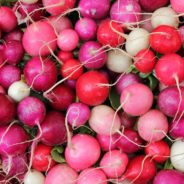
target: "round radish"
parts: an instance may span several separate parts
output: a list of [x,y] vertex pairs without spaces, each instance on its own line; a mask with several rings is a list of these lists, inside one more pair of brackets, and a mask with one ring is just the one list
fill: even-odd
[[24,184],[34,184],[32,183],[37,184],[45,184],[45,179],[44,175],[40,172],[35,170],[30,170],[32,171],[28,171],[25,176],[24,179]]
[[169,132],[171,136],[175,139],[182,138],[183,140],[184,136],[184,131],[183,133],[184,125],[184,118],[179,119],[171,122],[173,123],[170,124],[170,130]]
[[[61,64],[65,63],[67,60],[72,59],[73,59],[73,53],[72,52],[64,51],[60,50],[57,55],[57,56],[61,61],[62,63]],[[59,62],[60,62],[60,61],[59,60]]]
[[66,161],[69,165],[70,166],[77,171],[83,170],[89,167],[90,167],[96,163],[100,156],[100,146],[97,140],[93,137],[89,135],[85,134],[78,134],[74,136],[73,136],[71,140],[71,145],[68,145],[65,150],[65,157]]
[[183,1],[181,0],[170,0],[171,5],[174,10],[178,13],[184,13],[184,8]]
[[19,29],[14,29],[14,30],[5,35],[4,34],[3,40],[4,38],[5,42],[12,41],[12,40],[21,41],[22,40],[23,32]]
[[98,105],[100,106],[95,106],[91,111],[91,115],[89,120],[89,124],[90,126],[96,133],[104,135],[110,136],[115,133],[120,129],[120,120],[118,115],[116,115],[114,110],[110,107],[106,105]]
[[138,132],[141,138],[145,140],[145,141],[152,142],[158,141],[164,138],[168,131],[168,122],[166,117],[163,113],[158,110],[154,110],[155,109],[148,111],[148,112],[141,116],[140,117],[138,121]]

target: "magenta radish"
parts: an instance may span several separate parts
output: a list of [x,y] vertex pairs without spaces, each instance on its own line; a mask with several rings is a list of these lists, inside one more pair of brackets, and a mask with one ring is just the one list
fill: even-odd
[[168,131],[168,123],[167,118],[163,113],[158,110],[154,109],[152,109],[143,115],[139,117],[137,128],[138,126],[138,132],[141,138],[145,140],[145,141],[152,142],[158,141],[164,138]]
[[7,89],[7,87],[8,89],[10,85],[15,82],[20,80],[21,78],[21,72],[20,68],[19,68],[15,66],[9,65],[5,65],[1,68],[0,69],[0,83],[3,87]]
[[77,172],[67,165],[65,164],[61,164],[57,165],[51,169],[46,177],[44,184],[60,184],[62,181],[62,184],[76,184],[77,182],[78,176]]
[[169,134],[175,139],[182,138],[183,140],[184,136],[183,130],[184,128],[184,118],[180,118],[182,119],[177,119],[170,124],[170,129]]
[[118,79],[118,81],[115,87],[116,87],[116,91],[120,94],[121,94],[123,90],[127,87],[132,84],[140,83],[142,82],[140,77],[136,74],[132,73],[127,73],[129,74],[125,74],[121,76],[118,76],[117,81]]
[[0,9],[0,24],[1,30],[5,32],[9,32],[13,30],[15,27],[16,29],[17,23],[17,19],[14,12],[10,8],[5,6],[1,6]]
[[39,99],[35,97],[27,97],[25,98],[19,102],[17,109],[17,113],[19,118],[21,122],[28,126],[33,127],[33,126],[41,124],[46,114],[46,109],[44,103]]
[[95,184],[93,183],[100,184],[107,184],[107,180],[106,182],[107,179],[105,174],[101,169],[95,168],[87,168],[89,169],[84,169],[79,175],[78,179],[77,180],[77,184]]
[[45,176],[40,172],[35,170],[31,170],[27,172],[24,178],[24,184],[34,184],[32,183],[37,184],[45,184]]
[[91,111],[91,115],[89,120],[89,124],[90,126],[96,133],[108,136],[110,136],[117,132],[120,128],[120,119],[119,117],[112,108],[106,105],[100,105],[93,107],[93,109]]
[[0,123],[1,125],[10,123],[15,118],[16,112],[16,106],[15,104],[10,97],[2,93],[0,93],[0,105],[1,103],[0,110]]
[[125,128],[133,128],[136,121],[136,118],[131,116],[124,112],[122,111],[124,110],[122,110],[118,112],[119,118],[120,116],[121,125]]
[[170,3],[171,3],[171,7],[178,13],[184,13],[184,8],[183,1],[181,0],[171,0]]
[[[85,134],[78,134],[74,136],[73,136],[71,140],[71,146],[69,143],[65,150],[65,158],[68,165],[77,171],[83,170],[89,167],[90,167],[96,163],[100,156],[100,146],[97,140],[93,137],[89,135]],[[82,148],[84,149],[81,149]]]
[[120,100],[123,110],[127,113],[132,116],[139,116],[144,114],[151,108],[153,101],[153,95],[151,90],[146,85],[137,83],[138,84],[132,84],[127,87],[122,91]]
[[80,39],[81,39],[85,41],[94,40],[96,36],[97,26],[96,22],[93,19],[89,18],[82,18],[78,20],[75,25],[75,30],[78,34]]
[[125,171],[128,164],[128,156],[124,153],[118,150],[113,150],[106,153],[105,154],[102,158],[100,162],[100,166],[106,175],[107,177],[112,178],[117,178],[121,176]]
[[73,80],[69,79],[65,81],[65,85],[74,90],[75,90],[76,86],[76,80]]
[[13,40],[20,41],[22,40],[23,33],[20,29],[16,29],[12,31],[5,35],[4,34],[3,40],[4,38],[5,42],[8,42]]
[[52,60],[48,59],[42,59],[42,60],[38,57],[33,57],[32,59],[27,62],[24,68],[24,73],[27,84],[35,90],[38,91],[44,91],[48,89],[53,85],[54,85],[57,79],[57,69],[55,64]]
[[45,144],[51,146],[63,144],[66,140],[66,134],[65,119],[64,115],[62,113],[55,111],[51,111],[47,113],[44,120],[43,121],[41,125],[42,134],[41,135],[40,141]]
[[28,26],[25,31],[23,36],[22,43],[25,50],[29,55],[33,56],[37,56],[41,55],[42,56],[48,55],[51,53],[51,49],[53,51],[55,50],[57,45],[56,40],[56,36],[53,28],[50,24],[45,21],[38,21]]
[[90,117],[90,110],[88,106],[82,103],[78,102],[74,103],[73,103],[68,107],[67,112],[67,120],[69,124],[73,127],[78,127],[85,124],[88,120]]
[[19,154],[24,154],[28,146],[28,143],[25,141],[28,141],[29,137],[25,131],[21,126],[17,125],[13,124],[15,125],[10,126],[10,127],[6,125],[7,126],[1,126],[0,129],[0,137],[1,135],[0,144],[0,152],[2,156],[15,156]]
[[79,51],[79,59],[82,64],[84,64],[85,67],[89,69],[98,69],[102,67],[105,63],[107,59],[107,57],[106,53],[102,47],[98,42],[92,41],[87,41],[89,42],[85,42],[81,47]]

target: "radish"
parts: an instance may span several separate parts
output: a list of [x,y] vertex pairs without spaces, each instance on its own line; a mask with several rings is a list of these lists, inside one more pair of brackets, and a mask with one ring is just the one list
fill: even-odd
[[68,165],[77,171],[83,170],[94,165],[96,163],[100,156],[100,146],[97,140],[93,137],[89,135],[85,134],[78,134],[74,136],[73,136],[71,140],[71,146],[68,142],[68,145],[65,150],[65,158]]
[[22,43],[25,50],[29,55],[34,56],[39,56],[39,55],[43,56],[48,55],[53,51],[55,50],[57,45],[56,40],[56,36],[53,28],[50,24],[45,21],[38,21],[28,26],[25,31],[23,36]]
[[183,173],[180,172],[176,170],[170,169],[168,170],[162,170],[158,172],[154,179],[153,184],[174,184],[172,183],[177,184],[183,184],[184,182],[184,177]]
[[75,30],[78,34],[80,39],[85,41],[94,40],[96,36],[97,26],[96,22],[93,19],[89,18],[82,18],[78,20],[75,25]]
[[19,102],[30,95],[30,89],[29,87],[25,82],[21,81],[17,81],[13,83],[9,86],[8,90],[8,94],[14,101]]
[[73,80],[69,79],[65,81],[65,85],[74,90],[75,90],[76,86],[76,80]]
[[139,4],[134,0],[117,0],[112,4],[110,12],[110,16],[112,20],[117,21],[124,24],[124,26],[131,24],[135,24],[141,20],[141,8]]
[[142,24],[141,22],[140,27],[148,31],[148,32],[152,32],[153,28],[151,22],[151,15],[147,14],[143,14],[142,17]]
[[108,69],[114,72],[119,73],[128,73],[129,70],[131,65],[132,65],[132,61],[131,57],[128,56],[123,52],[117,49],[113,50],[112,50],[108,52],[106,65]]
[[90,117],[90,110],[88,106],[82,103],[78,102],[74,103],[73,103],[68,107],[67,112],[67,120],[69,124],[73,127],[78,127],[85,124],[88,120]]
[[59,112],[55,111],[51,111],[47,113],[44,120],[43,121],[41,125],[42,135],[41,133],[40,141],[44,144],[45,144],[49,146],[53,146],[63,144],[66,140],[66,133],[65,122],[65,118],[63,114]]
[[124,153],[118,150],[113,150],[106,153],[105,154],[102,158],[100,162],[100,166],[108,178],[117,178],[121,176],[125,171],[128,164],[128,156]]
[[87,168],[89,169],[84,169],[80,174],[77,180],[77,184],[95,184],[93,183],[100,184],[107,184],[107,180],[106,182],[107,179],[105,174],[101,169],[93,168]]
[[13,40],[20,41],[22,40],[23,32],[19,29],[14,29],[14,30],[5,35],[4,35],[3,39],[5,40],[5,44],[6,43]]
[[120,121],[119,117],[112,108],[106,105],[100,105],[93,107],[93,109],[91,111],[91,115],[89,120],[89,124],[90,126],[96,133],[108,136],[110,136],[117,132],[120,128]]
[[108,85],[108,81],[106,77],[101,72],[97,71],[88,71],[79,77],[76,84],[76,93],[80,101],[87,104],[88,105],[93,106],[101,104],[105,101],[109,93],[109,87],[107,86],[99,86],[104,84],[107,85]]
[[5,32],[9,32],[16,28],[17,24],[17,19],[14,13],[10,8],[5,6],[1,6],[0,9],[0,24],[1,30]]
[[152,12],[166,5],[167,5],[168,1],[169,0],[148,0],[150,1],[144,0],[139,0],[139,3],[143,9],[147,12]]
[[130,32],[126,40],[126,42],[125,46],[126,50],[130,55],[134,56],[140,51],[143,49],[147,49],[149,46],[149,38],[150,36],[148,31],[142,28],[135,28],[134,30]]
[[78,176],[77,172],[72,169],[72,168],[65,164],[60,164],[58,165],[57,165],[49,171],[48,176],[47,174],[46,179],[44,183],[45,184],[60,184],[62,181],[62,184],[76,184]]
[[61,64],[65,63],[67,60],[72,59],[73,59],[73,53],[72,52],[64,51],[60,50],[57,55],[57,57],[61,60],[58,62],[63,62]]
[[184,122],[184,118],[180,118],[182,119],[178,119],[174,121],[172,121],[172,123],[170,125],[170,131],[169,132],[171,136],[175,139],[182,138],[183,140],[184,136],[183,129]]
[[65,29],[59,33],[57,40],[57,44],[60,49],[64,51],[73,51],[77,46],[79,41],[79,37],[76,31],[72,29]]
[[20,80],[21,78],[21,72],[20,68],[19,68],[15,66],[9,65],[5,65],[1,68],[0,69],[0,83],[3,87],[7,89],[8,87],[9,89],[9,86],[15,82]]
[[102,67],[105,63],[107,59],[107,56],[105,51],[104,51],[99,43],[94,41],[87,41],[89,42],[85,42],[81,47],[79,51],[79,59],[80,61],[86,68],[91,69],[98,69]]
[[172,144],[171,149],[171,151],[170,156],[171,162],[175,169],[176,169],[183,172],[184,170],[184,142],[181,140],[177,140]]
[[136,121],[136,118],[131,116],[124,112],[122,111],[124,110],[122,110],[118,112],[119,118],[120,116],[121,125],[125,128],[133,128]]
[[173,9],[178,13],[184,13],[184,8],[183,1],[181,0],[171,0],[170,2]]
[[152,156],[154,161],[156,161],[158,163],[162,163],[164,162],[169,158],[170,154],[170,150],[169,145],[165,142],[161,140],[162,141],[154,142],[153,142],[147,145],[146,149],[145,147],[145,152],[148,156]]
[[[155,69],[156,75],[160,82],[161,82],[166,85],[173,85],[179,82],[183,81],[184,77],[184,71],[183,73],[184,67],[184,61],[182,57],[176,54],[168,54],[163,56],[162,56],[158,61],[155,67]],[[167,74],[167,77],[164,75]]]
[[184,26],[180,26],[182,27],[179,27],[179,32],[182,40],[182,44],[184,44]]
[[45,184],[45,179],[44,175],[40,172],[35,170],[30,170],[32,171],[28,171],[25,176],[24,179],[24,184],[34,184],[32,183],[37,184]]
[[0,123],[1,125],[10,123],[14,118],[16,114],[16,106],[15,104],[10,97],[2,93],[0,93],[0,105],[1,103],[0,110]]
[[32,59],[27,62],[24,68],[24,73],[25,79],[28,85],[37,91],[45,91],[49,89],[52,85],[54,85],[57,79],[57,69],[54,62],[51,60],[46,58],[41,60],[39,57],[33,57]]
[[29,137],[25,131],[21,126],[17,125],[13,124],[15,125],[7,126],[1,126],[0,129],[0,138],[1,136],[0,143],[0,154],[3,156],[15,156],[19,154],[24,154],[28,146],[27,140],[28,142]]
[[39,1],[37,0],[20,0],[24,3],[31,4],[37,3]]
[[0,85],[0,93],[5,94],[6,94],[6,92],[4,88]]
[[163,139],[167,133],[168,131],[168,122],[166,117],[163,113],[158,110],[154,109],[152,109],[140,117],[138,121],[138,132],[141,138],[145,140],[145,141],[152,142],[159,141]]
[[166,25],[170,26],[175,27],[177,28],[179,25],[179,18],[178,18],[176,13],[172,8],[168,7],[163,7],[161,8],[160,8],[153,12],[151,19],[151,23],[153,27],[154,28],[155,28],[161,25]]
[[150,36],[150,46],[151,46],[153,50],[162,54],[168,54],[177,52],[181,47],[182,46],[182,42],[181,37],[179,33],[176,28],[175,28],[171,26],[165,25],[161,25],[157,27],[152,31],[152,32]]
[[125,112],[132,116],[139,116],[145,114],[151,107],[153,103],[153,95],[151,90],[146,85],[138,83],[134,84],[132,84],[128,86],[122,91],[120,100],[121,104],[122,107]]

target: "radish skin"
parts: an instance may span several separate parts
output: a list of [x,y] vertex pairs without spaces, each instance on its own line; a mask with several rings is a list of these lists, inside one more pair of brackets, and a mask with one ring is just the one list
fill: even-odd
[[35,170],[30,170],[32,171],[28,171],[25,176],[24,179],[24,184],[34,184],[32,183],[37,184],[45,184],[45,179],[44,175],[40,172]]

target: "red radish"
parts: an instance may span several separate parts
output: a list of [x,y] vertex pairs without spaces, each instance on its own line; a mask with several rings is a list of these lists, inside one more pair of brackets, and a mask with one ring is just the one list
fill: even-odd
[[60,62],[64,63],[68,60],[71,59],[73,59],[73,53],[72,52],[64,51],[60,50],[57,55],[57,57],[62,61]]
[[116,87],[116,91],[120,94],[121,94],[123,90],[127,87],[132,84],[140,83],[142,82],[140,78],[137,74],[131,73],[127,73],[129,74],[125,74],[121,76],[118,76],[117,81],[118,79],[118,81],[115,87]]
[[156,174],[156,166],[154,162],[149,158],[144,156],[145,155],[140,155],[131,159],[127,168],[126,172],[122,178],[122,180],[127,179],[128,179],[132,182],[136,184],[147,183],[153,179]]
[[111,5],[110,15],[111,19],[117,21],[126,25],[126,24],[131,23],[129,24],[134,23],[136,26],[136,22],[140,21],[141,17],[141,8],[139,4],[134,0],[116,0],[112,6]]
[[82,18],[78,20],[75,25],[75,30],[78,34],[80,39],[85,41],[94,40],[96,36],[97,26],[96,22],[93,19],[89,18]]
[[46,98],[50,101],[50,103],[53,108],[53,109],[58,110],[62,110],[60,111],[66,110],[69,106],[69,105],[73,103],[75,98],[75,95],[72,89],[65,85],[63,84],[61,84],[59,85],[53,89],[50,93],[46,94]]
[[102,67],[105,63],[107,59],[107,56],[104,50],[98,42],[92,41],[87,41],[89,42],[85,42],[81,47],[79,51],[79,59],[82,64],[84,64],[85,67],[89,69],[98,69]]
[[121,176],[125,171],[128,164],[128,156],[124,153],[118,150],[113,150],[106,153],[105,154],[102,158],[100,162],[100,166],[106,175],[107,177],[112,178],[117,178]]
[[44,145],[45,144],[38,144],[35,149],[34,152],[33,159],[32,168],[38,171],[44,172],[49,170],[55,165],[55,161],[52,159],[51,154],[52,147]]
[[107,179],[105,174],[101,169],[93,168],[87,168],[89,169],[84,169],[80,174],[77,180],[77,184],[95,184],[93,183],[100,184],[107,184],[107,180],[106,182]]
[[134,61],[134,64],[137,69],[141,72],[144,73],[149,73],[153,71],[151,70],[153,70],[156,63],[156,58],[155,54],[150,50],[148,49],[144,49],[140,51],[136,54]]
[[71,145],[68,145],[65,150],[65,157],[66,161],[69,165],[70,166],[77,171],[83,170],[89,167],[90,167],[96,163],[100,156],[100,146],[97,140],[93,137],[89,135],[85,134],[78,134],[74,136],[73,136],[71,140]]
[[117,147],[116,144],[119,137],[119,134],[114,134],[111,136],[107,135],[97,134],[96,138],[97,138],[98,141],[102,150],[105,151],[113,150]]
[[44,91],[50,88],[56,82],[57,78],[57,69],[53,61],[49,59],[42,59],[42,60],[38,57],[33,57],[32,59],[27,62],[24,68],[24,71],[25,79],[28,85],[32,87],[34,90],[39,91]]
[[6,94],[6,92],[4,88],[0,85],[0,93],[5,94]]
[[7,89],[7,87],[8,89],[10,85],[16,81],[19,81],[21,78],[21,72],[20,68],[19,68],[15,66],[9,65],[5,65],[1,68],[0,69],[0,83],[3,87]]
[[68,10],[74,7],[76,0],[64,0],[66,1],[60,0],[51,0],[53,1],[47,0],[43,0],[42,2],[44,6],[47,11],[48,12],[52,15],[59,15]]
[[0,110],[0,123],[1,125],[10,123],[14,118],[16,114],[16,106],[14,102],[6,95],[2,93],[0,93],[0,105],[1,103]]
[[184,61],[182,57],[176,54],[167,54],[163,56],[162,56],[158,61],[155,67],[155,71],[156,75],[160,82],[168,86],[173,85],[175,85],[178,81],[179,83],[182,82],[184,79]]
[[119,111],[118,114],[120,118],[121,124],[124,128],[133,128],[134,125],[136,121],[136,118],[131,116],[126,113],[122,111]]
[[152,32],[150,36],[150,44],[152,48],[153,49],[157,52],[161,53],[162,54],[168,54],[177,52],[180,49],[182,45],[181,35],[180,37],[179,33],[176,28],[166,25],[161,25],[157,27],[152,31]]
[[181,0],[171,0],[170,2],[173,9],[178,13],[184,13],[184,8],[183,1]]
[[99,19],[105,18],[108,14],[108,13],[110,6],[110,1],[108,0],[96,0],[92,1],[86,0],[80,0],[79,3],[79,9],[82,16],[86,18]]
[[168,131],[168,123],[167,118],[163,113],[158,110],[154,109],[152,109],[140,117],[138,121],[138,132],[141,138],[145,140],[145,141],[152,142],[159,141],[164,138]]
[[61,74],[63,78],[67,78],[70,79],[75,80],[81,76],[83,72],[83,68],[78,60],[74,59],[70,59],[66,61],[61,68]]
[[151,108],[153,101],[153,95],[151,90],[147,86],[143,84],[138,83],[136,84],[132,84],[128,86],[122,91],[120,100],[121,102],[122,107],[125,112],[132,116],[139,116],[144,114]]
[[132,153],[136,152],[141,149],[140,148],[140,147],[138,146],[143,144],[143,140],[140,137],[136,131],[129,129],[124,129],[126,130],[122,131],[122,137],[120,134],[120,137],[117,142],[116,144],[117,148],[119,148],[122,152],[127,153]]
[[97,71],[88,71],[79,77],[76,84],[76,92],[78,97],[80,101],[87,104],[88,105],[93,106],[101,104],[105,101],[109,93],[109,87],[107,86],[100,86],[100,84],[108,84],[108,81],[106,77],[101,72]]
[[7,42],[4,45],[4,59],[10,64],[14,65],[18,64],[21,60],[23,56],[24,52],[23,47],[20,41],[12,40]]
[[25,98],[19,102],[17,109],[17,114],[21,122],[28,126],[32,127],[36,125],[41,124],[46,114],[46,109],[44,103],[39,99],[35,97],[27,97]]
[[13,40],[20,41],[22,40],[23,33],[20,29],[16,29],[12,31],[5,35],[4,34],[3,40],[4,38],[5,42],[8,42]]
[[25,31],[23,37],[22,41],[23,45],[24,48],[27,53],[32,56],[37,56],[41,55],[42,56],[48,55],[51,53],[51,49],[53,51],[55,50],[57,45],[56,40],[56,36],[53,28],[50,24],[45,21],[41,22],[42,21],[38,21],[28,26]]
[[16,176],[14,175],[18,176],[23,175],[26,173],[27,169],[27,157],[24,155],[18,155],[11,157],[12,156],[8,157],[2,157],[2,165],[3,171],[7,174],[5,175],[12,176]]
[[28,143],[25,142],[28,141],[29,138],[27,134],[23,128],[21,126],[17,125],[13,125],[10,127],[6,125],[7,126],[1,126],[0,129],[0,138],[1,136],[0,145],[0,152],[2,156],[15,156],[19,154],[24,154],[28,146]]
[[60,164],[58,165],[57,165],[49,171],[48,176],[47,174],[46,179],[44,183],[45,184],[60,184],[62,181],[62,184],[76,184],[78,176],[77,172],[72,169],[72,168],[65,164]]
[[183,184],[184,182],[184,177],[183,173],[180,172],[176,170],[170,169],[168,170],[162,170],[158,172],[154,179],[153,184],[174,184],[172,183],[177,184]]
[[66,133],[65,122],[65,118],[63,114],[59,112],[55,111],[51,111],[47,113],[46,116],[41,125],[42,134],[40,139],[42,143],[43,143],[49,146],[53,146],[63,144],[66,140]]
[[5,6],[1,6],[0,9],[0,24],[1,30],[5,32],[9,32],[13,30],[17,25],[17,19],[14,13],[10,8]]
[[64,51],[70,51],[74,50],[77,46],[79,41],[79,37],[76,31],[72,29],[65,29],[59,33],[57,40],[57,44],[60,49]]
[[99,106],[95,106],[91,111],[91,115],[89,120],[89,124],[90,126],[96,133],[104,135],[110,136],[117,132],[120,128],[120,121],[119,117],[112,108],[106,105],[97,105]]
[[24,178],[24,184],[34,184],[32,183],[37,184],[45,184],[45,178],[43,174],[42,173],[35,170],[31,170],[27,172]]
[[170,130],[169,132],[171,136],[175,139],[182,138],[182,139],[184,138],[184,134],[183,130],[184,126],[184,118],[180,118],[182,119],[177,119],[170,124]]
[[144,10],[148,12],[152,12],[158,9],[159,8],[164,6],[167,5],[168,1],[169,0],[148,0],[150,1],[144,0],[139,0],[139,3]]
[[169,158],[170,154],[170,150],[169,145],[165,142],[161,140],[162,141],[154,142],[153,142],[147,145],[147,147],[145,149],[145,153],[148,155],[153,157],[153,160],[159,163],[163,163],[164,162]]
[[[107,19],[107,20],[102,21],[99,25],[97,32],[97,38],[100,44],[101,43],[103,45],[109,45],[113,47],[117,47],[118,45],[123,44],[123,43],[125,40],[125,38],[121,36],[125,33],[124,32],[122,28],[123,27],[119,26],[121,25],[115,22],[110,21],[112,20]],[[122,35],[118,34],[121,33]],[[117,33],[118,32],[120,33]]]
[[88,106],[82,103],[78,102],[74,103],[73,103],[68,107],[67,112],[67,120],[69,124],[73,127],[78,127],[85,124],[88,120],[90,117],[90,110]]
[[70,88],[75,90],[76,86],[76,80],[71,80],[69,79],[65,81],[65,85],[69,87]]

